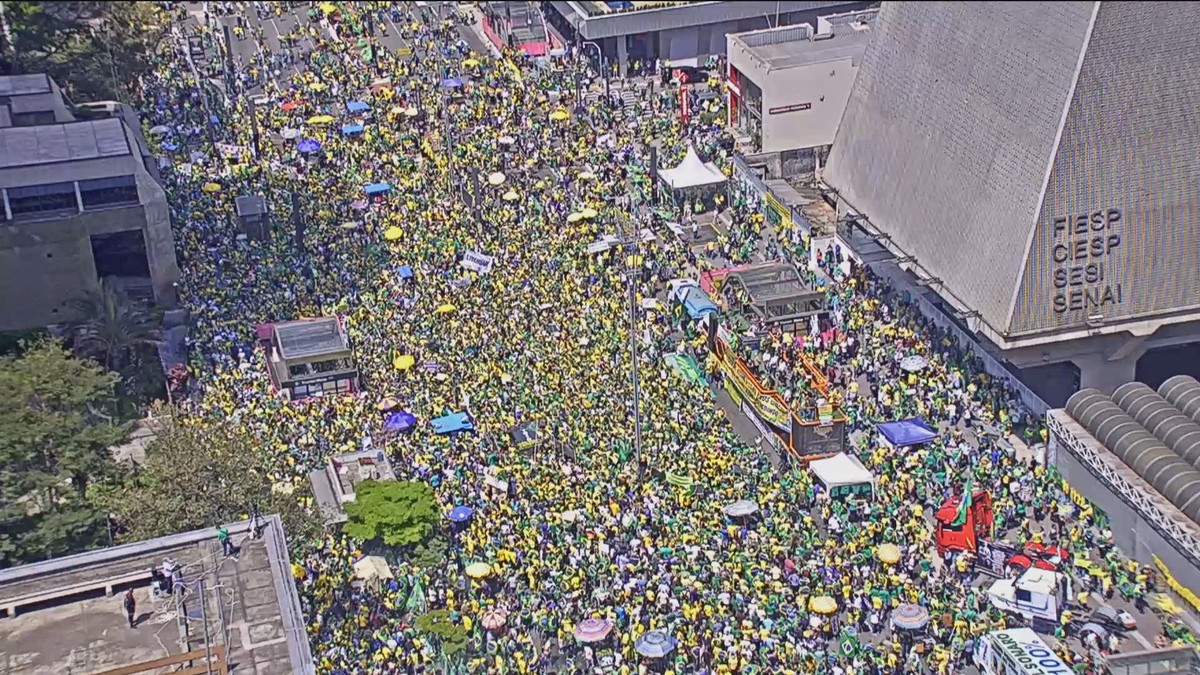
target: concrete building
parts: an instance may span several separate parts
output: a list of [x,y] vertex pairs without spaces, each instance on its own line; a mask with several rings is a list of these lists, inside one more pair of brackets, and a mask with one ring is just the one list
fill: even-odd
[[785,166],[800,158],[804,167],[794,173],[813,171],[817,159],[825,157],[834,139],[871,34],[870,26],[878,14],[877,9],[819,17],[815,28],[809,23],[727,35],[729,125],[749,134],[757,142],[752,144],[754,153],[782,153]]
[[355,487],[365,480],[384,481],[396,481],[394,469],[385,452],[379,449],[364,449],[364,450],[332,457],[325,468],[312,471],[309,476],[313,490],[314,499],[327,524],[343,523],[348,519],[344,508],[345,504],[356,501]]
[[[226,557],[213,527],[0,570],[0,653],[4,671],[35,675],[69,673],[106,673],[110,675],[158,672],[199,673],[254,673],[258,675],[309,675],[316,672],[282,522],[276,514],[258,519],[259,536],[253,536],[254,523],[246,521],[225,525],[238,555]],[[132,590],[136,604],[136,629],[128,629],[120,595]],[[169,580],[155,577],[169,571]]]
[[[992,343],[1005,360],[1022,369],[1073,363],[1079,375],[1068,389],[1044,397],[1059,405],[1073,389],[1093,387],[1108,392],[1136,377],[1138,360],[1149,350],[1196,342],[1200,327],[1200,129],[1192,117],[1200,105],[1200,14],[1166,2],[1033,2],[913,3],[884,2],[822,177],[836,195],[838,210],[895,255],[904,268],[914,272],[969,329]],[[1072,380],[1069,367],[1026,372],[1034,389]]]
[[68,320],[70,302],[109,277],[135,295],[165,303],[174,300],[173,284],[178,277],[166,195],[157,178],[157,168],[136,125],[136,116],[119,104],[112,104],[110,112],[93,113],[83,120],[51,79],[41,74],[0,77],[0,247],[0,331],[25,329]]
[[701,64],[707,57],[725,54],[727,34],[805,23],[815,23],[818,15],[864,9],[873,4],[868,2],[824,1],[668,2],[597,2],[581,0],[555,0],[541,4],[549,23],[569,42],[578,41],[594,42],[610,63],[619,63],[623,73],[627,62],[634,60],[652,64],[658,59],[677,67]]

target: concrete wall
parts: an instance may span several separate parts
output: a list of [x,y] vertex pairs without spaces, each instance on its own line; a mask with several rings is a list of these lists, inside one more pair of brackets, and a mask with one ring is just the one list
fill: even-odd
[[[778,70],[767,71],[761,66],[749,72],[741,70],[745,74],[763,90],[763,116],[762,152],[777,152],[832,144],[848,100],[857,70],[850,58],[842,60]],[[788,106],[808,105],[808,110],[790,110]]]
[[147,176],[138,175],[139,189],[144,191],[144,205],[83,212],[68,218],[0,226],[0,330],[21,330],[63,321],[70,318],[69,305],[71,300],[96,287],[97,277],[91,246],[90,235],[135,230],[143,231],[155,298],[160,304],[171,304],[175,298],[173,285],[179,274],[175,256],[167,203],[162,189]]
[[1052,434],[1048,455],[1071,487],[1079,492],[1108,515],[1116,544],[1121,551],[1145,565],[1153,566],[1152,555],[1157,555],[1166,564],[1173,576],[1185,586],[1191,588],[1200,588],[1200,568],[1182,553],[1153,526],[1078,459],[1057,439]]

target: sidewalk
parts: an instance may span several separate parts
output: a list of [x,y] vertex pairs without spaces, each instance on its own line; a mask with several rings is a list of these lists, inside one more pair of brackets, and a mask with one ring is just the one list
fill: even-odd
[[477,49],[481,46],[485,47],[490,54],[494,57],[500,57],[501,51],[494,43],[485,31],[483,24],[483,17],[482,13],[474,3],[457,3],[457,11],[465,13],[471,17],[471,23],[467,26],[460,27],[460,32],[464,30],[469,30],[476,39],[479,44],[471,45]]

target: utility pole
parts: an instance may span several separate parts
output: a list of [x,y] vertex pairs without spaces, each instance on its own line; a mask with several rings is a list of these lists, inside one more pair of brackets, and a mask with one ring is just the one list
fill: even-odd
[[631,361],[631,375],[633,390],[635,455],[638,466],[638,483],[644,482],[645,470],[642,453],[642,422],[640,412],[640,377],[639,352],[637,340],[637,323],[636,278],[639,272],[637,260],[640,249],[638,228],[626,214],[627,236],[626,246],[629,253],[626,262],[629,322],[629,345]]

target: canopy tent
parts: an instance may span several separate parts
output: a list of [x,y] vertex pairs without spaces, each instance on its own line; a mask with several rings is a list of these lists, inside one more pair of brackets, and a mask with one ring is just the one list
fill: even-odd
[[364,129],[363,124],[348,124],[341,127],[341,131],[343,135],[354,135],[363,133]]
[[357,579],[368,581],[376,579],[393,579],[394,577],[389,565],[384,558],[377,556],[366,556],[353,564],[353,568]]
[[927,443],[936,439],[938,435],[924,420],[915,417],[902,420],[877,424],[877,428],[882,438],[882,442],[893,448],[902,447]]
[[874,477],[857,458],[845,453],[840,453],[831,457],[814,461],[808,465],[814,475],[829,491],[831,496],[835,497],[852,494],[872,494],[874,486]]
[[728,179],[715,164],[703,162],[693,148],[689,148],[682,162],[676,168],[659,170],[659,175],[672,189],[679,189],[719,184],[724,182]]
[[392,188],[389,183],[381,182],[379,183],[372,183],[365,186],[365,191],[367,195],[375,195],[390,192]]
[[451,413],[451,414],[431,420],[435,433],[440,434],[447,434],[475,430],[467,412]]
[[352,100],[347,103],[347,110],[351,113],[359,113],[364,112],[370,109],[370,105],[362,101]]

